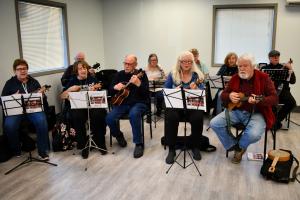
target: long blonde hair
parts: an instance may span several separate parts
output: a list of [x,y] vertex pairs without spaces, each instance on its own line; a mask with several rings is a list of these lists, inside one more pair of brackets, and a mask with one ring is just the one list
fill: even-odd
[[171,72],[173,81],[176,85],[179,85],[181,82],[181,71],[182,73],[181,66],[181,62],[183,58],[183,57],[190,56],[192,63],[193,61],[190,73],[192,74],[194,72],[198,74],[198,78],[204,80],[204,76],[203,74],[198,68],[195,64],[194,59],[194,57],[192,53],[188,51],[184,51],[178,56],[176,65],[173,68]]

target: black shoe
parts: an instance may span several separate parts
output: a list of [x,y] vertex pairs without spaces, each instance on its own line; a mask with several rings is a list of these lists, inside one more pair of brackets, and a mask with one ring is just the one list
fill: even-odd
[[282,123],[280,122],[276,122],[274,126],[274,127],[276,131],[280,129],[281,129],[282,125]]
[[134,150],[133,157],[135,158],[139,158],[143,156],[143,154],[144,150],[143,145],[136,145]]
[[82,150],[81,155],[83,159],[87,159],[89,155],[89,150],[90,149],[86,148]]
[[120,147],[126,147],[127,145],[127,143],[122,132],[120,132],[120,134],[116,136],[116,139]]
[[107,153],[107,149],[105,144],[103,144],[99,145],[100,150],[99,148],[99,150],[102,155],[108,154]]
[[201,160],[201,156],[200,151],[198,148],[194,148],[192,149],[193,159],[198,161]]
[[40,154],[39,155],[39,159],[43,161],[49,161],[49,157],[47,153],[42,153]]
[[174,159],[176,155],[176,152],[174,148],[174,150],[170,150],[169,148],[169,152],[166,158],[166,162],[167,164],[171,164],[174,163]]
[[160,117],[161,115],[161,109],[157,109],[157,110],[156,114],[155,112],[156,116]]
[[147,116],[146,123],[149,123],[147,124],[151,123],[151,119],[152,120],[150,116]]

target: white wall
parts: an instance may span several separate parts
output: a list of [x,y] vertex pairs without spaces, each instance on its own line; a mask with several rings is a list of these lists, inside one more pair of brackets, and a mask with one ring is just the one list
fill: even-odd
[[[281,61],[286,62],[291,57],[294,61],[294,69],[298,78],[300,77],[300,11],[300,7],[288,8],[285,5],[285,0],[251,0],[247,1],[241,0],[226,0],[228,1],[219,0],[209,1],[203,0],[103,0],[103,20],[105,59],[107,66],[121,69],[124,55],[131,53],[135,53],[138,57],[138,61],[141,67],[146,67],[148,55],[153,52],[158,54],[160,63],[168,72],[174,64],[177,56],[180,52],[195,47],[200,51],[200,59],[209,66],[211,61],[212,41],[212,23],[213,5],[253,3],[278,3],[278,9],[276,39],[276,47],[281,53]],[[300,92],[296,93],[296,88],[300,86],[300,80],[296,85],[292,86],[292,92],[297,101],[298,105],[300,104]],[[215,74],[219,68],[213,67],[210,70],[211,74]]]
[[[98,61],[106,68],[114,68],[121,69],[124,56],[130,53],[135,53],[138,57],[140,67],[145,67],[147,62],[148,55],[153,52],[157,53],[159,57],[159,61],[168,72],[174,64],[177,56],[180,52],[194,47],[199,49],[201,60],[209,66],[211,60],[212,38],[212,5],[251,3],[278,3],[278,12],[276,38],[276,47],[282,54],[282,63],[293,57],[295,71],[298,78],[300,77],[300,36],[300,7],[289,8],[285,7],[285,0],[253,0],[249,1],[237,0],[228,0],[226,1],[218,0],[209,1],[203,0],[93,0],[53,0],[67,4],[70,56],[70,61],[73,62],[73,58],[78,51],[84,51],[87,56],[87,60],[91,65]],[[0,0],[0,58],[1,62],[0,87],[2,89],[6,80],[13,75],[12,70],[12,63],[14,59],[19,57],[15,9],[15,2],[12,0]],[[37,78],[42,84],[51,84],[52,88],[48,95],[49,99],[49,103],[56,106],[56,111],[59,111],[59,102],[57,96],[60,91],[60,83],[61,73],[38,77]],[[300,86],[300,80],[296,85],[292,87],[292,92],[297,100],[298,106],[300,103],[300,92],[296,93],[296,88]],[[219,68],[209,68],[213,75]]]
[[[67,3],[67,13],[70,55],[70,62],[72,62],[76,52],[81,51],[86,52],[87,60],[90,64],[94,64],[97,61],[104,65],[103,35],[102,12],[102,2],[99,0],[55,0],[58,2]],[[6,81],[13,75],[12,64],[15,58],[20,57],[19,52],[16,21],[15,10],[15,0],[0,0],[0,7],[0,58],[1,62],[0,67],[1,71],[0,76],[0,88],[1,92]],[[56,112],[59,112],[60,108],[60,100],[58,99],[58,95],[61,90],[60,81],[62,73],[53,74],[45,76],[37,77],[41,84],[50,84],[52,87],[47,95],[48,97],[49,105],[56,105]],[[0,115],[0,122],[2,125],[2,118]]]

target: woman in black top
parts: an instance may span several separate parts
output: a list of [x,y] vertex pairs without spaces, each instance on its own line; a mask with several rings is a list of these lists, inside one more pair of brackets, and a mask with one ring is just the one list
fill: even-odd
[[[237,73],[238,73],[238,68],[236,64],[237,60],[238,57],[236,53],[232,52],[231,52],[227,54],[224,60],[224,64],[221,67],[217,73],[217,75],[222,76],[231,76]],[[221,92],[224,90],[219,89],[217,92],[213,101],[215,106],[215,108],[213,112],[213,115],[216,115],[222,112],[222,103],[220,98]],[[224,86],[225,88],[226,84],[226,82]]]
[[[100,89],[101,87],[97,79],[93,77],[88,75],[88,64],[84,61],[78,61],[74,63],[74,70],[76,75],[70,81],[66,87],[65,91],[61,95],[61,99],[69,99],[69,92],[77,92],[83,90],[95,91]],[[106,148],[105,141],[106,125],[105,120],[106,114],[106,110],[102,108],[95,109],[91,108],[89,112],[90,117],[91,133],[93,135],[93,139],[98,147],[102,149],[100,151],[103,155],[107,153]],[[86,143],[88,138],[86,134],[85,122],[88,120],[88,114],[87,109],[71,109],[71,123],[76,132],[77,148],[79,149],[83,149]],[[82,156],[84,159],[88,157],[88,149],[84,149],[82,152]],[[66,100],[66,106],[70,106],[70,102]]]

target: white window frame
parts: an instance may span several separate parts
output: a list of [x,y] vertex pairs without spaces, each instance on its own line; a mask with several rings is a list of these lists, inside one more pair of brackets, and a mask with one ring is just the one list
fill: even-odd
[[[272,26],[270,31],[272,32],[272,36],[270,39],[271,45],[267,48],[260,51],[265,53],[262,54],[264,55],[259,55],[260,58],[264,56],[265,60],[256,60],[259,62],[266,62],[268,58],[267,56],[269,51],[275,47],[276,28],[277,20],[277,4],[242,4],[240,5],[214,5],[213,8],[213,26],[212,51],[211,66],[218,67],[225,63],[223,63],[223,61],[227,54],[223,55],[215,55],[221,50],[217,49],[218,47],[219,46],[223,46],[217,41],[222,41],[222,43],[224,43],[224,39],[227,44],[234,45],[229,41],[227,41],[225,37],[221,38],[223,36],[218,36],[217,33],[218,26],[221,22],[217,22],[217,17],[218,11],[224,11],[224,9],[233,9],[231,10],[237,9],[241,11],[249,9],[260,11],[263,9],[272,9],[273,11],[273,21]],[[240,40],[239,43],[239,48],[234,49],[230,49],[227,53],[231,52],[235,52],[239,55],[242,53],[251,53],[256,57],[258,56],[254,54],[258,52],[249,52],[247,48],[247,41]],[[222,62],[220,62],[220,57],[223,57]],[[216,58],[218,58],[218,63]],[[251,27],[248,28],[251,29]],[[234,33],[237,34],[239,33]]]
[[[24,59],[28,62],[29,66],[29,74],[33,76],[39,76],[44,75],[51,74],[64,71],[64,70],[69,64],[69,45],[68,38],[67,17],[67,11],[66,4],[57,2],[38,0],[15,0],[16,15],[17,23],[18,38],[19,46],[20,57]],[[31,60],[25,57],[24,56],[24,50],[22,42],[22,36],[20,24],[19,7],[19,3],[23,3],[34,4],[41,6],[45,6],[62,9],[61,10],[62,20],[62,26],[61,28],[62,32],[58,33],[63,36],[63,43],[62,52],[61,56],[63,57],[62,63],[63,62],[62,66],[57,66],[53,68],[52,69],[50,65],[48,66],[36,66],[35,70],[31,70]],[[46,54],[47,59],[52,59],[50,55]]]

